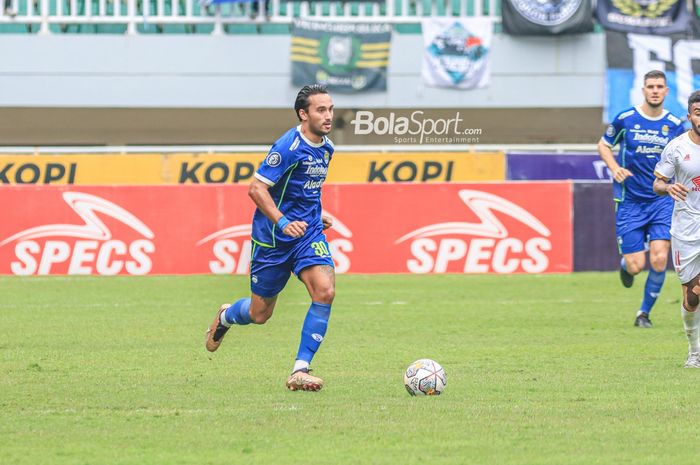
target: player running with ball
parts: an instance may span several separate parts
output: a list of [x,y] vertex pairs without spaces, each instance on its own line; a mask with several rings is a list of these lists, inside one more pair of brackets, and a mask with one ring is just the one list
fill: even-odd
[[309,373],[309,365],[325,336],[335,292],[335,276],[334,265],[323,230],[333,226],[330,217],[322,216],[321,191],[334,150],[333,144],[327,136],[331,130],[334,108],[332,100],[324,86],[312,85],[301,88],[296,98],[295,109],[300,125],[287,131],[272,147],[255,174],[249,189],[249,195],[257,207],[252,221],[251,297],[238,299],[233,305],[223,304],[206,334],[206,349],[212,352],[218,349],[224,337],[231,327],[252,324],[263,324],[272,316],[278,296],[293,273],[304,283],[311,298],[311,303],[302,327],[300,343],[295,363],[286,384],[289,390],[319,391],[325,382]]

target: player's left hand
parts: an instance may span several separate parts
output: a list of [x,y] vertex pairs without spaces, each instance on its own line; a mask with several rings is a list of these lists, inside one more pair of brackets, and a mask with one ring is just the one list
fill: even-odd
[[321,217],[323,225],[323,230],[330,229],[333,225],[333,221],[331,217],[327,215],[323,214],[322,213]]
[[667,190],[668,194],[676,201],[685,201],[687,197],[687,194],[690,190],[684,185],[680,183],[676,183],[668,185]]
[[286,225],[283,231],[286,235],[296,238],[302,237],[305,233],[306,229],[308,225],[305,221],[292,221],[287,225]]

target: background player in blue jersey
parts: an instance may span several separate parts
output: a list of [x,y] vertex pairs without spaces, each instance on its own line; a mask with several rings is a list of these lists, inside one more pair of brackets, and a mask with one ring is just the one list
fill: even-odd
[[[630,108],[617,115],[598,144],[599,154],[613,175],[613,194],[616,205],[616,231],[619,248],[623,255],[620,271],[620,277],[624,287],[631,287],[636,274],[640,273],[645,267],[645,250],[648,243],[650,267],[644,290],[644,296],[635,320],[635,326],[647,328],[652,326],[649,315],[663,285],[670,246],[670,230],[673,201],[669,196],[659,197],[653,192],[654,169],[666,144],[671,140],[684,132],[681,120],[663,108],[663,103],[668,91],[665,74],[657,70],[646,73],[642,90],[644,101],[641,105]],[[620,143],[618,155],[613,155],[612,148]]]
[[322,216],[321,191],[334,150],[332,143],[326,136],[331,130],[334,106],[331,98],[323,85],[304,86],[297,95],[295,109],[300,125],[289,130],[275,142],[257,171],[249,189],[249,195],[257,207],[253,217],[252,232],[253,249],[251,260],[251,297],[239,299],[233,305],[223,304],[206,334],[206,348],[212,352],[218,349],[224,336],[232,325],[263,324],[271,317],[279,294],[293,272],[305,285],[312,300],[302,328],[301,339],[295,363],[286,385],[289,390],[317,391],[323,387],[323,380],[309,373],[309,365],[325,336],[335,291],[335,276],[334,265],[323,230],[332,226],[330,217]]

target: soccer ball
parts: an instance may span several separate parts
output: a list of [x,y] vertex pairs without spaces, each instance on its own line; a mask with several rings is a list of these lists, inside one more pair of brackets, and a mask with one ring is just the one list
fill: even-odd
[[409,394],[413,396],[431,395],[440,395],[444,389],[446,384],[446,378],[444,370],[440,364],[430,359],[419,359],[409,365],[404,374],[404,381],[405,387]]

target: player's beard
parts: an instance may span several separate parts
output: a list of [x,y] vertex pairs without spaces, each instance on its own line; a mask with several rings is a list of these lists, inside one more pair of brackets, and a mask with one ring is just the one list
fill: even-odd
[[310,130],[316,135],[320,137],[322,137],[330,133],[330,128],[327,132],[323,127],[323,122],[316,127],[312,125],[309,125]]
[[662,107],[664,102],[664,99],[662,99],[657,103],[652,103],[649,99],[645,99],[646,103],[653,109],[656,109]]
[[700,140],[700,124],[696,125],[697,124],[692,124],[692,128],[698,140]]

